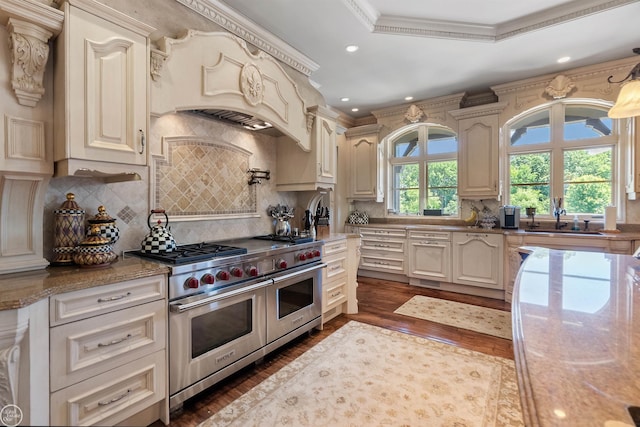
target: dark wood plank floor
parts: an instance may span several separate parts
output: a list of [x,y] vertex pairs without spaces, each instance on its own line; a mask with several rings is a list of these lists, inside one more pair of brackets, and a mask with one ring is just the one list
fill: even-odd
[[[349,321],[353,320],[432,339],[492,355],[513,359],[513,343],[509,340],[392,313],[401,305],[415,295],[422,295],[503,310],[510,311],[510,304],[503,301],[411,286],[406,284],[375,279],[359,277],[358,299],[359,303],[359,313],[354,315],[340,315],[324,325],[324,329],[306,334],[267,356],[262,363],[250,366],[244,369],[186,402],[182,410],[172,413],[171,426],[195,426],[258,384]],[[156,422],[153,427],[163,426],[161,422]]]

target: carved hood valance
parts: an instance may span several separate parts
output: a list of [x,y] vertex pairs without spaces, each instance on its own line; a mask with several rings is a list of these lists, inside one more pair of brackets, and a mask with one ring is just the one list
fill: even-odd
[[152,51],[151,72],[153,79],[151,86],[151,114],[160,115],[171,112],[189,110],[229,110],[251,115],[267,122],[298,143],[303,150],[310,151],[310,138],[313,115],[309,113],[295,83],[286,73],[274,58],[263,52],[253,54],[242,39],[227,33],[218,32],[210,33],[191,30],[180,39],[164,38],[158,41],[159,49]]

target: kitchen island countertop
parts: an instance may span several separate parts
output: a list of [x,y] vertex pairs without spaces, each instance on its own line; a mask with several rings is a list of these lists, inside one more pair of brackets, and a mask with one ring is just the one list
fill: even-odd
[[45,269],[19,273],[0,275],[0,310],[7,310],[21,308],[27,306],[52,295],[109,284],[160,274],[168,274],[169,268],[165,265],[145,260],[135,256],[128,256],[120,257],[117,261],[106,267],[100,268],[85,268],[77,266],[50,266]]
[[522,265],[515,286],[512,312],[515,357],[525,425],[531,427],[566,426],[634,426],[633,422],[627,410],[627,406],[640,406],[640,261],[633,256],[540,248],[521,248],[528,255]]

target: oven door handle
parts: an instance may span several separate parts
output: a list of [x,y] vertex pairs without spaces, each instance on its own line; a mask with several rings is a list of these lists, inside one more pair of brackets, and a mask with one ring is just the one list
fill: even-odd
[[298,270],[294,272],[273,277],[274,282],[276,283],[293,278],[295,278],[302,274],[314,271],[323,268],[327,267],[327,263],[322,263],[302,270]]
[[265,280],[257,283],[220,294],[211,296],[203,296],[203,298],[189,303],[181,303],[177,301],[169,304],[170,311],[174,313],[180,313],[216,302],[225,299],[265,287],[272,284],[272,280]]

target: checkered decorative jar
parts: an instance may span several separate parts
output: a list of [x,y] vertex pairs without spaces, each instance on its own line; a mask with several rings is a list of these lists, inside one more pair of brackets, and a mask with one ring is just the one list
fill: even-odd
[[108,238],[101,236],[100,224],[91,224],[89,235],[77,246],[73,258],[74,262],[82,267],[105,267],[109,265],[117,259],[117,255],[113,251]]
[[107,238],[110,244],[114,244],[119,238],[119,230],[116,224],[116,220],[108,215],[104,206],[98,206],[98,213],[92,218],[87,221],[89,224],[89,231],[92,226],[97,224],[99,227],[99,234],[103,237]]
[[54,224],[54,243],[52,264],[57,265],[70,265],[74,263],[73,256],[76,247],[82,240],[85,236],[84,223],[85,211],[78,206],[73,193],[66,194],[66,201],[62,203],[59,209],[54,210],[55,219]]

